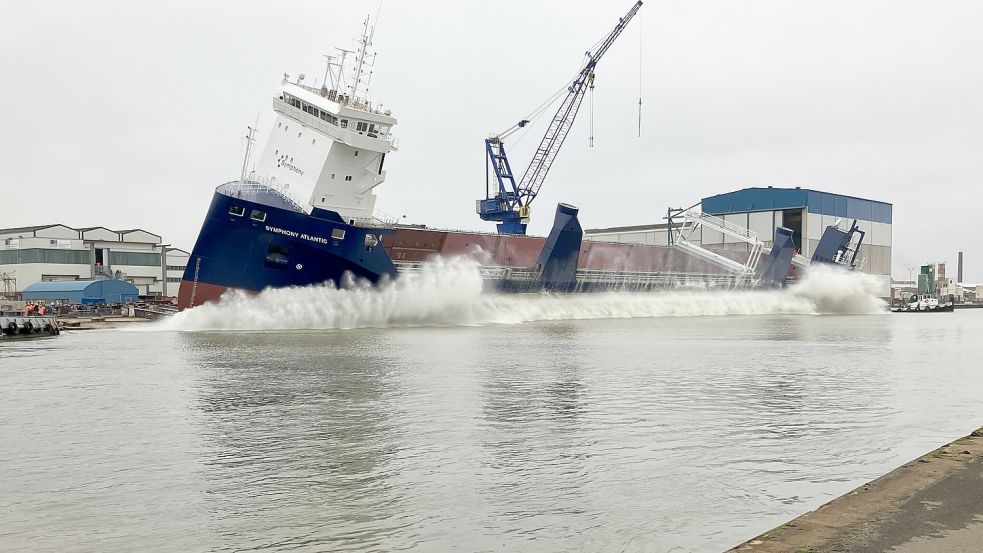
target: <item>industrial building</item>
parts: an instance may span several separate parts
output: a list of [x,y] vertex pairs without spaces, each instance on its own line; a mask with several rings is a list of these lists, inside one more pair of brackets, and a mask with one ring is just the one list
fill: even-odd
[[132,284],[121,280],[111,279],[100,280],[83,280],[38,282],[28,286],[23,290],[22,294],[24,301],[43,301],[49,304],[67,304],[90,305],[124,303],[136,302],[139,296],[138,289]]
[[184,270],[189,258],[189,253],[163,243],[162,237],[141,229],[114,230],[104,227],[75,228],[60,224],[0,229],[0,293],[18,293],[37,282],[88,280],[112,278],[131,283],[142,296],[176,296]]
[[[839,221],[847,227],[855,220],[865,235],[858,259],[860,270],[880,277],[883,281],[883,297],[890,296],[892,234],[892,204],[878,201],[801,188],[768,188],[749,188],[703,198],[699,205],[703,213],[718,217],[729,223],[752,230],[766,247],[770,247],[776,227],[783,227],[792,231],[796,250],[807,258],[812,255],[825,229]],[[585,230],[585,239],[590,240],[657,245],[667,245],[671,242],[668,223],[636,226]],[[709,229],[699,229],[700,234],[693,240],[703,247],[721,250],[747,250],[749,244]]]

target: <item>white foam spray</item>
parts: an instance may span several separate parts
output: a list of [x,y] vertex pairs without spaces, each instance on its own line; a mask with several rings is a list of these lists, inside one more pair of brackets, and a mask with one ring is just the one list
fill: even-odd
[[329,285],[270,289],[255,295],[238,292],[227,293],[218,301],[187,310],[153,326],[153,330],[267,330],[429,326],[471,326],[551,320],[685,316],[760,315],[767,314],[860,314],[884,312],[884,303],[875,296],[879,282],[872,276],[828,266],[812,267],[799,282],[784,290],[740,290],[722,291],[681,289],[646,292],[614,292],[571,294],[512,294],[483,292],[477,264],[467,258],[436,262],[420,272],[401,275],[398,280],[374,287],[366,285],[339,289]]

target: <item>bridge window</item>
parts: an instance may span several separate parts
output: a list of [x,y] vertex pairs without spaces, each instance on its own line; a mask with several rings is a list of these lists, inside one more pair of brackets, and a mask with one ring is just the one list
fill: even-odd
[[353,176],[349,175],[345,177],[345,181],[352,181],[352,177]]
[[348,120],[344,119],[340,120],[340,127],[343,128],[347,128],[348,124]]
[[338,125],[338,118],[333,115],[324,111],[320,111],[320,118],[325,121],[333,125]]
[[239,206],[231,206],[229,209],[229,214],[232,215],[240,217],[244,216],[245,210],[243,207]]
[[346,233],[346,229],[339,229],[337,228],[332,230],[331,235],[332,239],[341,240],[345,238]]
[[254,221],[261,222],[265,222],[267,214],[265,212],[257,210],[252,210],[250,218]]

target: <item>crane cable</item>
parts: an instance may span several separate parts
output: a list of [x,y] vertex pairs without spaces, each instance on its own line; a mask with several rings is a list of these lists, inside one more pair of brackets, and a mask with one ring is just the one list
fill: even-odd
[[638,24],[639,32],[639,87],[638,110],[638,137],[641,138],[642,112],[642,78],[643,62],[642,33],[642,14],[639,14],[639,20]]
[[591,73],[589,77],[589,118],[589,147],[594,148],[594,82],[593,73]]

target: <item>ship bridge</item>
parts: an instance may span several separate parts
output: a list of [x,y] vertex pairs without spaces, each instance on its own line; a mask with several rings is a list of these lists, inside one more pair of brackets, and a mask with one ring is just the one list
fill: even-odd
[[323,87],[319,89],[298,83],[292,83],[285,80],[281,87],[281,94],[274,99],[273,107],[275,111],[300,123],[316,129],[344,143],[357,145],[363,148],[386,152],[398,148],[398,144],[391,134],[391,129],[397,123],[389,110],[381,111],[366,100]]

